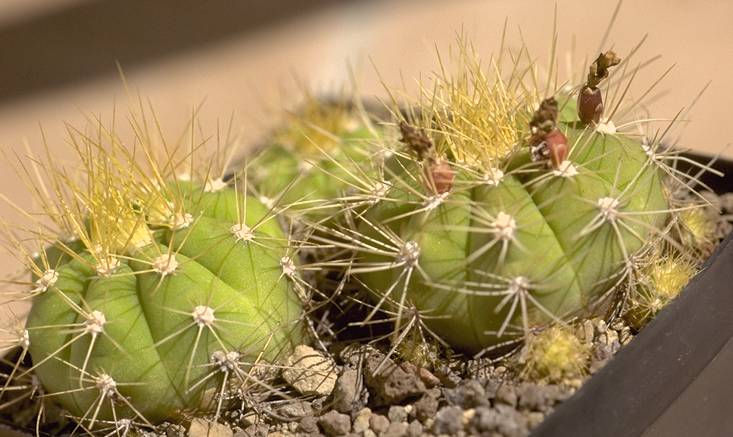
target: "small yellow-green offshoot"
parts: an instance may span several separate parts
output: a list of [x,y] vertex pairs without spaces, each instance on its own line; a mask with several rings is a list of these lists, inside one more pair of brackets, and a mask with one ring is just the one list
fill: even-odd
[[525,378],[553,383],[558,383],[583,376],[585,374],[590,356],[590,345],[582,342],[573,332],[572,327],[556,325],[537,333],[529,334],[518,359],[522,365],[522,374]]
[[636,329],[640,329],[668,304],[675,299],[691,279],[698,272],[695,266],[689,258],[681,256],[661,256],[657,255],[652,257],[641,271],[639,283],[632,291],[630,297],[629,307],[625,315],[626,320]]

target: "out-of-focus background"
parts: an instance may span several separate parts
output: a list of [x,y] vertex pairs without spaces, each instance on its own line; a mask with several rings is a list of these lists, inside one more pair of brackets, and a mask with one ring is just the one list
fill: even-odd
[[[617,3],[601,0],[404,0],[396,1],[340,0],[205,0],[126,0],[4,0],[0,2],[0,143],[3,152],[42,149],[41,125],[51,151],[62,158],[71,152],[64,141],[64,122],[82,126],[88,113],[109,117],[115,105],[122,115],[129,102],[117,67],[119,63],[133,92],[150,99],[164,128],[173,137],[183,127],[193,108],[205,101],[200,117],[206,126],[234,114],[242,132],[242,145],[255,143],[277,120],[275,108],[289,105],[302,97],[300,82],[316,92],[331,93],[349,81],[349,64],[363,96],[384,95],[380,77],[390,86],[412,85],[415,77],[428,74],[436,68],[436,47],[444,51],[463,31],[486,57],[498,48],[504,23],[508,18],[508,43],[517,48],[522,38],[539,62],[546,61],[552,37],[554,10],[557,6],[558,58],[561,76],[567,76],[567,53],[575,52],[574,67],[597,54]],[[659,87],[660,95],[648,105],[655,117],[670,118],[689,105],[708,82],[710,86],[687,117],[690,121],[679,134],[679,144],[707,153],[733,156],[733,151],[723,148],[731,142],[733,43],[733,2],[725,0],[646,0],[625,2],[620,9],[605,46],[624,56],[648,35],[636,58],[638,63],[662,55],[638,74],[630,92],[638,96],[672,64],[677,64]],[[30,199],[5,160],[0,160],[0,186],[3,193],[23,207],[32,207]],[[19,268],[11,255],[0,256],[0,273],[7,274]],[[9,205],[0,203],[0,218],[11,214]]]

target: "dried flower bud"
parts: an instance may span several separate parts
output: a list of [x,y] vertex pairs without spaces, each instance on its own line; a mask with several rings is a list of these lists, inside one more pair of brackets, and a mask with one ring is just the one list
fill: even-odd
[[399,126],[402,136],[400,140],[403,143],[421,160],[433,157],[435,152],[433,142],[426,134],[423,129],[419,129],[411,125],[404,121],[401,121]]
[[590,66],[587,81],[581,90],[578,96],[578,116],[583,123],[599,123],[604,109],[602,94],[598,86],[600,82],[609,76],[609,68],[619,64],[622,60],[612,51],[608,51],[600,54]]
[[536,110],[530,123],[530,138],[528,140],[533,161],[548,161],[552,168],[558,169],[561,163],[567,158],[569,151],[565,135],[557,128],[558,106],[557,102],[552,96],[542,101],[538,109]]

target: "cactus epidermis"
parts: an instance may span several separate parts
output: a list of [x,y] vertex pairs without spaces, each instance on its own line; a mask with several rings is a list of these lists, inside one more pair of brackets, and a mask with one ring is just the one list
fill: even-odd
[[[543,100],[542,92],[516,75],[507,79],[484,72],[473,54],[464,49],[463,70],[453,77],[443,71],[425,93],[413,114],[399,123],[404,147],[383,165],[384,185],[389,187],[380,199],[359,212],[354,225],[342,224],[329,229],[335,237],[318,237],[321,241],[353,251],[355,260],[349,271],[374,295],[374,312],[381,307],[402,314],[420,314],[421,324],[442,341],[459,350],[473,354],[521,337],[538,327],[584,314],[601,312],[603,298],[633,271],[635,253],[659,237],[671,211],[658,163],[647,155],[638,135],[619,132],[608,119],[583,124],[574,98],[559,91],[554,99]],[[397,328],[408,325],[397,317]],[[394,149],[394,145],[382,141],[385,148]]]
[[355,163],[364,165],[371,160],[369,144],[377,138],[378,132],[371,124],[368,115],[355,104],[339,102],[322,102],[311,97],[306,100],[301,111],[290,116],[289,122],[275,133],[269,145],[261,150],[248,166],[249,178],[260,199],[266,204],[276,201],[280,204],[288,205],[290,211],[305,213],[313,217],[332,215],[335,207],[334,199],[344,196],[347,188],[357,182],[357,177],[351,172],[358,168]]
[[[218,409],[233,380],[243,389],[253,381],[247,374],[254,364],[273,362],[300,340],[301,307],[292,277],[297,274],[288,241],[273,211],[245,194],[241,186],[175,176],[176,161],[170,156],[167,162],[149,161],[154,171],[146,173],[114,136],[108,149],[81,134],[75,138],[87,146],[77,148],[83,163],[81,184],[51,164],[44,167],[61,197],[57,202],[46,200],[45,211],[76,239],[55,241],[29,262],[34,274],[32,307],[27,323],[33,367],[49,398],[58,402],[90,430],[96,421],[128,418],[140,423],[154,423],[185,411]],[[211,164],[203,158],[194,164],[208,174]],[[42,246],[46,234],[36,234]]]

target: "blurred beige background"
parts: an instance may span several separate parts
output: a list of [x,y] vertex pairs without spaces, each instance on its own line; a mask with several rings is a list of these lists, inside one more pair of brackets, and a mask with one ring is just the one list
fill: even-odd
[[[362,95],[383,95],[373,64],[388,84],[399,87],[402,76],[410,83],[421,72],[424,76],[436,67],[435,46],[444,49],[455,40],[456,33],[462,29],[487,56],[498,47],[504,20],[509,17],[509,41],[516,47],[519,42],[519,27],[533,55],[546,60],[552,32],[554,2],[530,0],[405,0],[347,2],[238,37],[234,36],[154,62],[124,69],[128,82],[144,96],[149,97],[168,132],[174,137],[195,105],[206,102],[201,115],[205,124],[213,127],[218,117],[225,120],[234,112],[242,129],[242,144],[255,143],[275,120],[271,109],[299,99],[294,75],[317,91],[328,92],[348,81],[347,63],[353,65]],[[631,91],[638,95],[672,64],[677,64],[658,90],[668,92],[649,106],[655,117],[669,118],[688,105],[709,80],[711,85],[689,115],[691,121],[679,135],[680,144],[711,154],[722,153],[733,158],[733,151],[723,149],[731,142],[730,125],[733,84],[730,71],[733,66],[733,2],[722,0],[629,0],[622,7],[606,45],[624,56],[648,33],[648,38],[637,57],[637,62],[662,54],[661,58],[639,74]],[[82,125],[86,113],[109,115],[114,102],[123,110],[127,102],[120,78],[113,75],[102,75],[83,82],[0,103],[0,146],[4,151],[21,149],[25,140],[34,151],[41,148],[40,123],[54,152],[63,157],[69,150],[64,144],[63,122]],[[578,56],[595,57],[616,2],[596,0],[557,0],[560,70],[565,75],[564,56],[574,46]],[[0,24],[91,0],[6,0],[0,3]],[[0,186],[6,195],[24,206],[32,206],[6,162],[0,162]],[[0,273],[10,273],[18,268],[11,256],[0,257]],[[10,214],[7,205],[0,205],[1,216]]]

